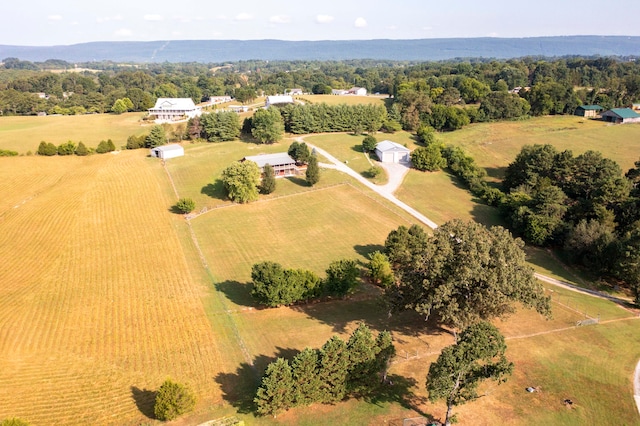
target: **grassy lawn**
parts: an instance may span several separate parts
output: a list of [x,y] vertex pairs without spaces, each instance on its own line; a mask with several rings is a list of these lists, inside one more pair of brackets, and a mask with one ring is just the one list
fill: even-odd
[[584,119],[576,116],[553,116],[549,117],[536,117],[528,120],[473,124],[457,131],[437,135],[442,141],[463,147],[468,154],[474,157],[479,165],[486,168],[490,176],[501,179],[505,167],[514,159],[524,145],[541,144],[552,144],[559,150],[571,149],[574,155],[578,155],[588,150],[600,151],[603,155],[616,161],[624,171],[628,170],[640,156],[640,125],[611,125],[601,121]]
[[141,123],[142,113],[127,113],[122,115],[104,114],[97,114],[70,116],[52,116],[36,117],[32,116],[0,117],[0,149],[13,150],[23,154],[29,151],[35,153],[41,141],[49,142],[57,145],[70,140],[76,143],[82,141],[88,147],[96,147],[101,140],[112,139],[117,149],[126,144],[126,140],[130,135],[148,133],[150,125]]
[[326,95],[302,95],[300,96],[294,96],[294,99],[303,102],[316,104],[325,103],[329,105],[338,105],[345,104],[349,105],[368,104],[379,104],[383,105],[386,97],[370,96],[348,96]]

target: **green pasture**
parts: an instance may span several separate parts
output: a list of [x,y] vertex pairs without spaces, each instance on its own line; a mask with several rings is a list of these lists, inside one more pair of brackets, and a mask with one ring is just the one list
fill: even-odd
[[613,125],[597,120],[591,120],[569,115],[563,116],[537,117],[521,121],[507,121],[492,123],[479,123],[470,125],[460,130],[438,134],[438,138],[446,143],[462,147],[481,166],[486,168],[490,176],[497,179],[501,178],[505,168],[514,159],[524,145],[541,144],[552,144],[559,150],[570,149],[576,155],[592,150],[600,151],[603,155],[616,161],[625,172],[640,158],[640,125]]
[[370,104],[383,104],[386,97],[368,96],[356,96],[348,95],[350,96],[326,95],[301,95],[293,97],[300,102],[306,102],[316,104],[325,103],[329,105],[336,105],[345,104],[349,105]]
[[142,113],[127,113],[122,115],[104,114],[95,114],[68,116],[22,116],[0,117],[0,149],[13,150],[23,154],[29,151],[35,153],[41,141],[49,142],[57,145],[70,140],[76,143],[82,141],[88,147],[96,147],[101,140],[112,139],[118,149],[125,144],[130,135],[148,133],[150,124],[144,124],[140,121],[142,117]]

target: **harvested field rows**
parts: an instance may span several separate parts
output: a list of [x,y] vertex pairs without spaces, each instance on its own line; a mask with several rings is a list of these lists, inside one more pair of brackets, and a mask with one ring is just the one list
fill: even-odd
[[[63,158],[46,159],[64,171],[39,169],[46,179],[34,179],[32,171],[40,159],[25,157],[11,160],[23,166],[0,169],[0,181],[15,183],[2,187],[9,198],[34,197],[19,207],[4,210],[0,224],[0,278],[0,383],[0,418],[18,416],[35,424],[117,424],[137,422],[150,407],[150,394],[144,389],[156,389],[167,376],[190,383],[203,400],[211,402],[219,399],[219,392],[210,377],[225,364],[205,312],[203,302],[208,293],[205,277],[190,268],[182,247],[180,231],[185,225],[167,211],[173,200],[160,164],[143,156],[141,152],[74,159],[72,168]],[[21,175],[30,183],[23,189]]]

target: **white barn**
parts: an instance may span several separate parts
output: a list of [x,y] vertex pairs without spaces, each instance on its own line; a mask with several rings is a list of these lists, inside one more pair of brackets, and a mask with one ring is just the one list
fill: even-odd
[[154,107],[149,109],[148,110],[149,114],[156,117],[155,121],[158,123],[177,121],[200,116],[202,112],[200,107],[196,106],[191,98],[158,98]]
[[410,162],[410,150],[402,145],[388,140],[384,140],[376,145],[375,152],[378,158],[381,162],[390,163]]
[[151,149],[150,152],[151,157],[155,157],[160,158],[164,160],[177,157],[184,156],[184,149],[181,145],[175,144],[165,145],[156,147]]
[[289,95],[278,95],[274,96],[267,96],[266,99],[265,105],[266,107],[270,107],[271,105],[284,104],[293,104],[294,102],[293,97]]

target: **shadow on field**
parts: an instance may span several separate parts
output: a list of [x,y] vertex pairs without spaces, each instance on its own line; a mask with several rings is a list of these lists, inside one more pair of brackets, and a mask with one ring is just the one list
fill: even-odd
[[303,178],[293,176],[289,176],[285,178],[297,185],[304,187],[308,187],[310,186],[307,181]]
[[215,283],[215,289],[221,292],[233,303],[240,306],[257,307],[256,303],[251,294],[252,285],[249,283],[244,284],[237,281],[223,281],[225,282]]
[[155,419],[155,415],[154,410],[155,400],[157,392],[152,390],[144,389],[140,389],[134,386],[131,386],[131,394],[134,401],[139,411],[144,415],[150,419]]
[[376,251],[383,252],[384,252],[385,248],[383,245],[374,244],[370,244],[368,245],[356,245],[354,246],[354,250],[360,255],[366,258],[368,258],[369,254],[370,254]]
[[361,144],[357,144],[357,145],[352,146],[352,150],[359,153],[363,153],[364,151],[364,150]]
[[502,180],[504,177],[507,167],[487,167],[485,169],[489,177]]
[[471,214],[473,218],[476,222],[480,223],[488,227],[497,226],[508,227],[506,223],[502,217],[498,208],[485,204],[483,200],[474,197],[473,201],[475,204],[472,209]]
[[278,358],[284,358],[290,361],[300,351],[289,348],[288,349],[277,347],[275,356],[260,355],[254,358],[252,366],[246,362],[240,364],[235,373],[220,373],[214,377],[215,382],[219,384],[222,394],[223,399],[238,410],[238,413],[243,414],[256,413],[256,407],[253,400],[260,385],[262,376],[265,371],[267,366]]
[[406,409],[412,410],[425,417],[430,420],[434,420],[433,416],[427,413],[422,412],[420,406],[427,403],[427,398],[422,396],[418,396],[413,393],[412,388],[418,388],[419,384],[415,379],[396,375],[388,375],[386,382],[371,395],[364,398],[366,402],[380,406],[384,403],[396,403]]
[[385,330],[411,336],[423,336],[449,334],[448,330],[438,326],[433,318],[425,323],[424,317],[413,311],[406,311],[389,316],[387,309],[379,297],[366,297],[358,300],[357,295],[350,299],[344,300],[336,300],[290,307],[290,309],[303,313],[309,317],[328,325],[332,327],[333,332],[345,334],[356,322],[363,322],[372,329],[380,331]]
[[215,183],[210,183],[205,186],[201,189],[201,193],[206,195],[212,198],[223,200],[227,199],[226,191],[225,191],[223,183],[221,179],[216,179]]

